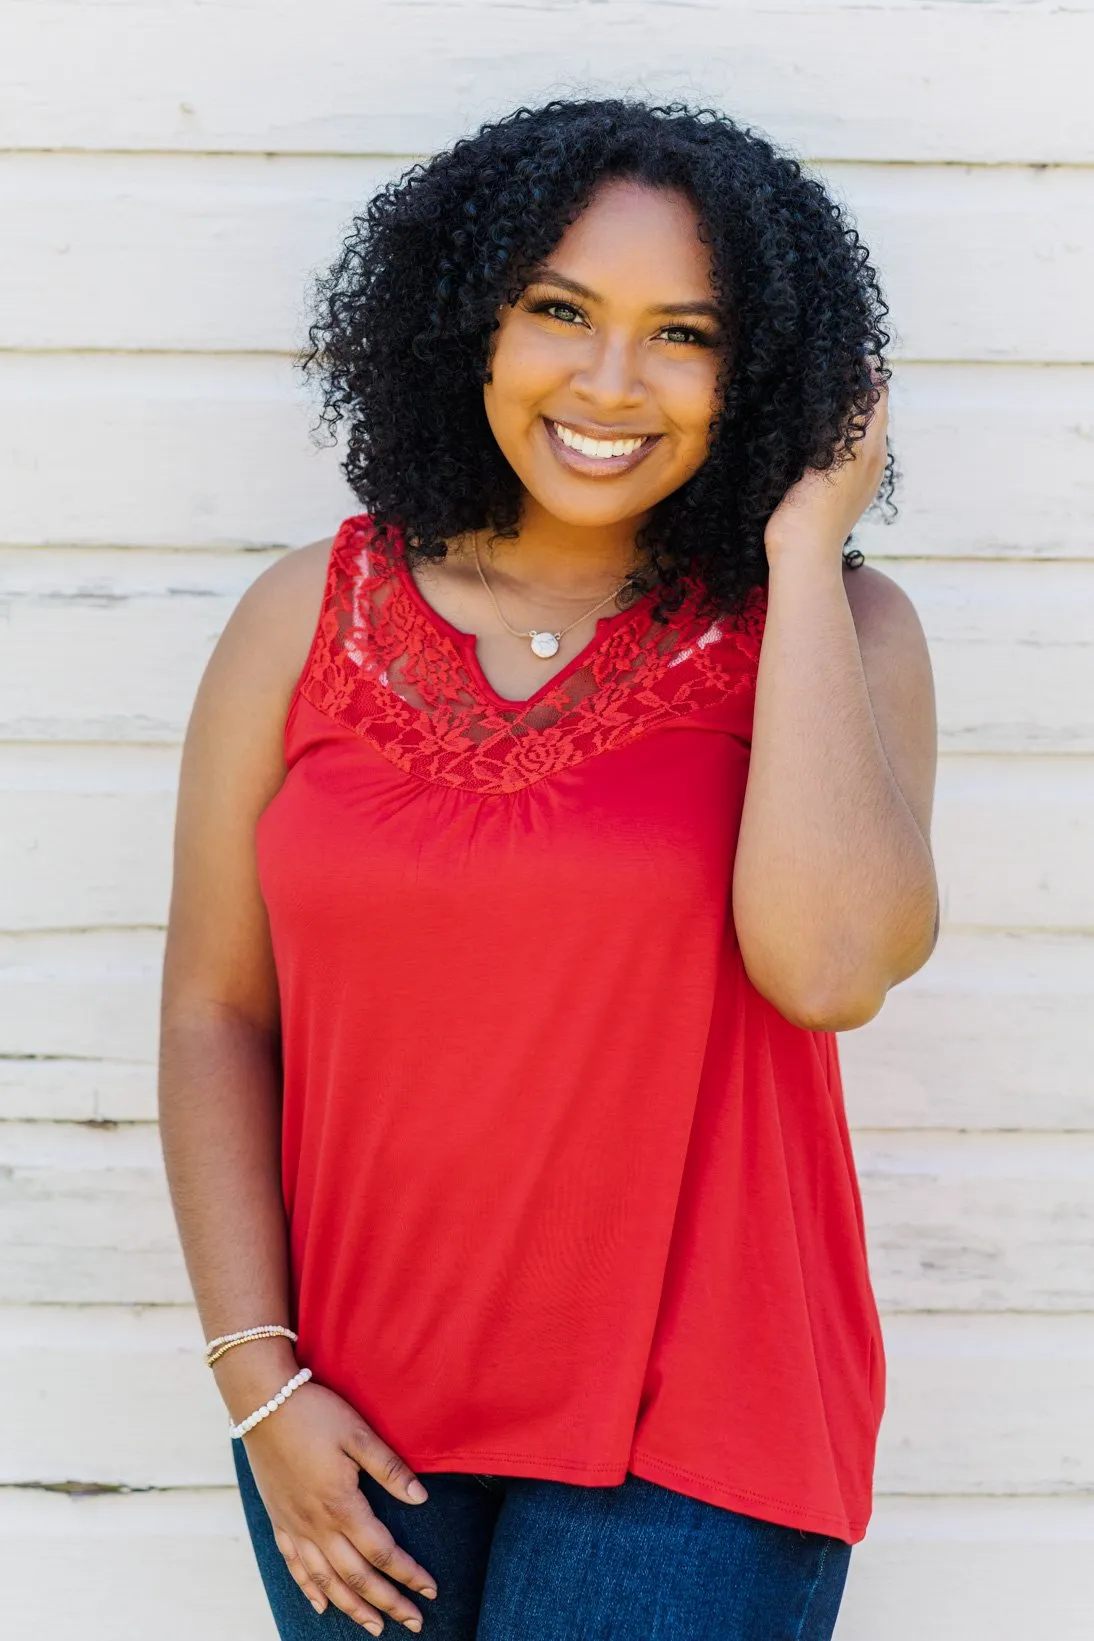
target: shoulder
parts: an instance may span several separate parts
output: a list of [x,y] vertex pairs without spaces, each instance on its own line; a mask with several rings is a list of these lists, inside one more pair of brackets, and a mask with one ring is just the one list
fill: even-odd
[[268,685],[272,679],[291,689],[306,659],[322,607],[333,541],[333,536],[287,552],[255,578],[240,599],[226,627],[219,646],[226,659],[235,659],[253,669]]
[[859,638],[872,644],[909,645],[925,644],[921,623],[911,599],[891,577],[868,565],[862,565],[856,569],[844,569],[844,587]]
[[929,651],[921,622],[911,598],[892,578],[869,566],[863,564],[858,569],[844,569],[844,586],[867,674],[872,677],[883,675],[911,680],[930,671]]
[[256,577],[239,601],[237,612],[247,625],[257,619],[275,622],[277,631],[290,635],[317,616],[322,602],[334,537],[329,537],[283,553],[281,557]]
[[934,686],[928,646],[920,619],[910,598],[892,578],[866,565],[844,572],[844,587],[855,625],[868,691],[880,734],[889,762],[925,837],[928,833],[932,802],[937,749],[937,728]]
[[200,683],[191,720],[191,735],[223,740],[245,730],[255,745],[267,742],[276,750],[294,689],[305,663],[320,615],[333,537],[287,552],[254,580],[239,600],[215,646]]

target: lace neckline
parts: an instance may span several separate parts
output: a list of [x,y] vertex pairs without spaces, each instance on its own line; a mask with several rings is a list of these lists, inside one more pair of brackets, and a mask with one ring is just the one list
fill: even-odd
[[403,538],[398,534],[393,541],[389,559],[398,587],[430,626],[453,643],[460,651],[468,672],[483,695],[495,706],[503,710],[516,711],[531,708],[588,662],[609,634],[641,614],[655,600],[658,590],[656,586],[632,602],[626,609],[610,612],[596,619],[595,631],[586,644],[529,696],[521,698],[505,698],[491,685],[482,668],[477,649],[478,635],[462,631],[445,618],[427,599],[414,578],[405,557]]
[[763,589],[757,589],[744,611],[733,619],[700,615],[701,584],[694,582],[679,609],[660,623],[653,618],[654,587],[627,608],[599,619],[591,642],[529,698],[508,701],[491,689],[476,661],[474,636],[463,632],[435,611],[399,560],[397,531],[377,528],[367,514],[345,519],[332,548],[322,613],[300,691],[311,704],[369,742],[388,760],[417,778],[483,794],[515,793],[666,725],[714,711],[717,723],[746,740],[766,603]]

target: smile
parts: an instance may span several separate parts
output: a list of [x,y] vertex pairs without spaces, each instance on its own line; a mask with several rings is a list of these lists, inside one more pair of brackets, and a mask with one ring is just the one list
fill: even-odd
[[544,417],[543,421],[553,450],[565,466],[582,473],[607,476],[631,469],[644,459],[662,437],[658,434],[616,438],[612,440],[594,439],[565,424]]

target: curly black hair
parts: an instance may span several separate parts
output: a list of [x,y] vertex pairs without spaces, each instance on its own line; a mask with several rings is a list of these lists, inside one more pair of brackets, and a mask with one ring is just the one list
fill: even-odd
[[[354,219],[338,259],[318,284],[316,316],[299,364],[322,383],[321,425],[334,436],[344,420],[348,437],[342,471],[376,525],[400,530],[411,558],[444,558],[447,538],[482,528],[514,537],[521,512],[521,483],[494,441],[482,401],[500,306],[513,303],[603,180],[625,178],[683,191],[694,204],[711,247],[715,293],[729,338],[707,458],[696,474],[653,508],[635,543],[648,568],[631,577],[636,590],[658,585],[658,615],[680,607],[686,574],[702,583],[710,609],[734,613],[767,575],[764,526],[788,488],[809,468],[828,469],[846,458],[890,374],[885,362],[887,309],[866,246],[821,184],[763,137],[713,110],[607,98],[555,99],[538,108],[521,107],[383,186]],[[893,465],[890,455],[881,494],[891,504]],[[862,554],[844,549],[846,563],[862,563]]]

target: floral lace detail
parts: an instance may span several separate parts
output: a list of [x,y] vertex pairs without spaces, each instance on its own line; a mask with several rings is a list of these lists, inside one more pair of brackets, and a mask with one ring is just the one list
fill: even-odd
[[344,521],[332,548],[321,618],[299,691],[311,704],[367,739],[391,762],[420,778],[483,793],[511,793],[629,741],[661,723],[686,716],[753,687],[767,600],[759,588],[740,617],[712,621],[697,614],[698,588],[690,582],[685,603],[664,623],[653,621],[650,595],[637,602],[529,701],[501,705],[480,685],[469,637],[470,656],[440,621],[432,623],[404,584],[406,562],[396,563],[402,542],[375,529],[365,514]]

